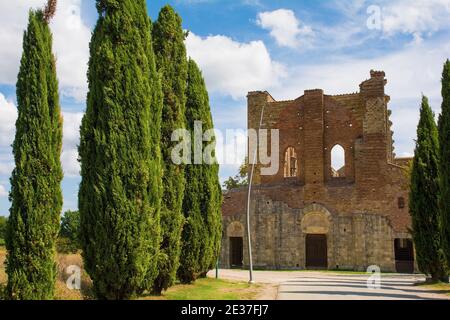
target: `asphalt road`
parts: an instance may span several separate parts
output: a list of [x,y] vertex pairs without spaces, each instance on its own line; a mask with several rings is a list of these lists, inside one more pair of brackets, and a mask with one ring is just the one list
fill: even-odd
[[[415,283],[426,280],[423,276],[419,275],[387,274],[382,274],[379,282],[374,279],[368,283],[369,275],[349,274],[325,272],[283,271],[254,271],[254,281],[261,283],[266,283],[278,286],[277,295],[277,300],[423,300],[450,299],[449,296],[443,295],[438,292],[414,285]],[[242,270],[219,270],[219,278],[234,280],[244,281],[248,280],[248,271]]]

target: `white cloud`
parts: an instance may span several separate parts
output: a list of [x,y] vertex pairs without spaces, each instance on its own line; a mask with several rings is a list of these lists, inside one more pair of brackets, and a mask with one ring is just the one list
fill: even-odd
[[277,84],[285,72],[284,66],[277,62],[273,61],[265,45],[262,41],[254,41],[247,43],[242,43],[235,41],[228,37],[219,35],[203,38],[191,33],[186,40],[186,45],[188,53],[201,67],[210,91],[214,91],[222,94],[229,95],[236,99],[245,97],[248,91],[255,90],[254,88],[269,89]]
[[247,130],[243,129],[229,129],[224,132],[216,130],[216,156],[218,163],[222,166],[226,166],[234,168],[239,168],[244,162],[245,158],[247,154]]
[[392,35],[396,33],[405,33],[418,36],[416,35],[423,33],[435,32],[442,29],[442,28],[450,26],[450,22],[449,18],[450,14],[450,1],[446,0],[417,0],[413,2],[406,0],[389,1],[382,6],[383,18],[383,30],[388,35]]
[[83,116],[83,113],[77,113],[63,112],[64,122],[63,132],[64,136],[63,145],[63,150],[61,156],[61,161],[63,168],[65,176],[70,177],[74,177],[79,176],[80,166],[78,160],[78,147],[80,136],[79,130]]
[[62,151],[61,158],[61,162],[62,164],[65,177],[78,177],[80,174],[80,166],[78,160],[77,162],[78,157],[78,153],[77,149],[72,148],[70,149],[65,149]]
[[295,48],[302,44],[301,36],[311,37],[313,34],[311,27],[302,24],[297,18],[292,10],[284,9],[280,9],[270,12],[263,12],[258,14],[257,23],[260,26],[264,29],[269,30],[271,35],[276,41],[279,46]]
[[7,147],[11,145],[14,139],[15,129],[15,122],[17,118],[17,111],[16,107],[13,102],[7,101],[4,95],[0,92],[0,147]]
[[[15,127],[15,123],[17,116],[17,110],[14,104],[6,100],[4,96],[0,92],[0,175],[10,176],[14,166],[10,145],[14,142]],[[70,177],[79,175],[79,164],[77,160],[78,156],[77,148],[79,141],[79,129],[83,115],[83,113],[78,113],[64,112],[63,115],[64,119],[63,134],[63,149],[61,157],[61,160],[65,175]]]
[[84,114],[80,112],[76,113],[70,112],[64,112],[63,115],[64,123],[64,127],[63,131],[64,135],[64,142],[65,146],[71,147],[75,147],[78,145],[80,137],[80,133],[79,131],[82,119]]
[[418,120],[418,111],[422,93],[428,96],[433,103],[434,110],[438,113],[441,100],[440,96],[441,84],[440,80],[444,61],[450,56],[450,46],[447,41],[438,40],[433,42],[429,41],[417,46],[408,46],[402,50],[374,58],[361,59],[350,56],[337,58],[334,63],[301,65],[293,66],[289,69],[288,81],[284,81],[270,93],[277,99],[294,99],[302,95],[305,89],[322,88],[326,94],[338,94],[355,92],[359,91],[359,83],[368,78],[370,69],[384,70],[388,81],[386,92],[392,99],[390,106],[393,112],[392,116],[393,126],[398,154],[411,153],[413,149],[415,133]]
[[[67,96],[73,97],[80,101],[84,100],[87,89],[87,80],[86,76],[89,53],[89,43],[91,35],[91,31],[82,20],[80,11],[81,0],[66,0],[59,1],[56,15],[51,23],[51,27],[54,39],[54,51],[57,58],[57,64],[58,76],[62,93]],[[46,0],[22,0],[20,1],[0,1],[0,12],[2,12],[2,19],[0,19],[0,64],[0,83],[14,85],[17,77],[22,50],[22,43],[23,31],[27,28],[28,12],[30,8],[35,8],[44,7]]]
[[89,58],[89,44],[91,37],[91,30],[83,21],[81,15],[81,0],[66,0],[58,2],[59,7],[56,15],[51,24],[54,37],[54,48],[57,59],[57,70],[61,89],[64,95],[73,97],[78,101],[84,101],[86,97],[87,87],[87,69]]
[[0,184],[0,198],[7,197],[8,197],[8,192],[4,186]]
[[11,152],[11,146],[14,140],[15,130],[15,124],[17,117],[17,111],[16,107],[13,102],[7,101],[3,94],[0,92],[0,175],[4,175],[9,176],[13,170],[14,166],[13,160]]

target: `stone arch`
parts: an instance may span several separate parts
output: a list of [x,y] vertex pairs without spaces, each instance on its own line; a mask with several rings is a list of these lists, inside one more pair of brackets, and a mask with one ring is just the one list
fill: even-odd
[[303,217],[301,223],[301,229],[304,234],[327,234],[330,232],[331,222],[331,213],[324,207],[315,203],[304,208],[303,213]]
[[237,221],[234,221],[230,223],[227,228],[227,237],[244,237],[244,227],[241,222]]

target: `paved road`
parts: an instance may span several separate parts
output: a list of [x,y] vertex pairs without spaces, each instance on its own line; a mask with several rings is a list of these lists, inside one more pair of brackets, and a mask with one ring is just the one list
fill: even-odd
[[[299,272],[255,271],[254,276],[255,282],[274,284],[278,285],[278,292],[277,299],[282,300],[415,300],[438,299],[450,299],[450,297],[414,285],[414,283],[425,280],[424,276],[416,275],[381,275],[380,288],[368,288],[367,281],[369,276],[326,272]],[[236,270],[220,270],[220,277],[233,280],[248,280],[248,271]]]

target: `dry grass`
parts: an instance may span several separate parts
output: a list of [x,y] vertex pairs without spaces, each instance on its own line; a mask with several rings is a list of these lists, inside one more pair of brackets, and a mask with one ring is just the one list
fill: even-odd
[[[150,296],[146,296],[141,299],[147,300],[249,300],[256,299],[268,289],[262,285],[255,285],[251,286],[244,282],[240,282],[221,280],[208,278],[197,280],[193,285],[176,285],[172,287],[160,297]],[[60,300],[84,300],[93,298],[91,290],[92,283],[88,275],[83,271],[81,279],[81,290],[71,290],[67,287],[66,283],[71,274],[66,273],[68,266],[75,265],[81,267],[83,266],[82,259],[79,254],[58,254],[57,259],[57,263],[58,273],[55,290],[55,299]],[[6,256],[6,251],[4,247],[0,247],[0,285],[5,285],[7,281],[7,277],[4,268],[4,263]]]
[[[57,265],[58,271],[58,275],[56,285],[56,299],[61,300],[81,300],[92,299],[92,294],[91,290],[92,286],[92,281],[82,267],[83,267],[83,263],[80,254],[58,254]],[[69,278],[72,274],[67,273],[67,268],[74,265],[82,268],[81,283],[81,290],[71,290],[67,287],[66,283]]]
[[6,251],[5,247],[1,246],[0,247],[0,285],[5,284],[7,280],[5,271],[4,267],[4,263],[6,258]]
[[[66,271],[68,266],[75,265],[82,268],[83,264],[80,254],[58,254],[57,259],[57,264],[58,274],[55,289],[55,299],[60,300],[76,300],[91,299],[92,296],[91,291],[91,281],[88,275],[84,271],[81,279],[81,290],[71,290],[67,287],[66,282],[70,276]],[[4,263],[6,256],[6,251],[5,247],[0,247],[0,285],[5,285],[7,281],[7,277],[5,271]]]

